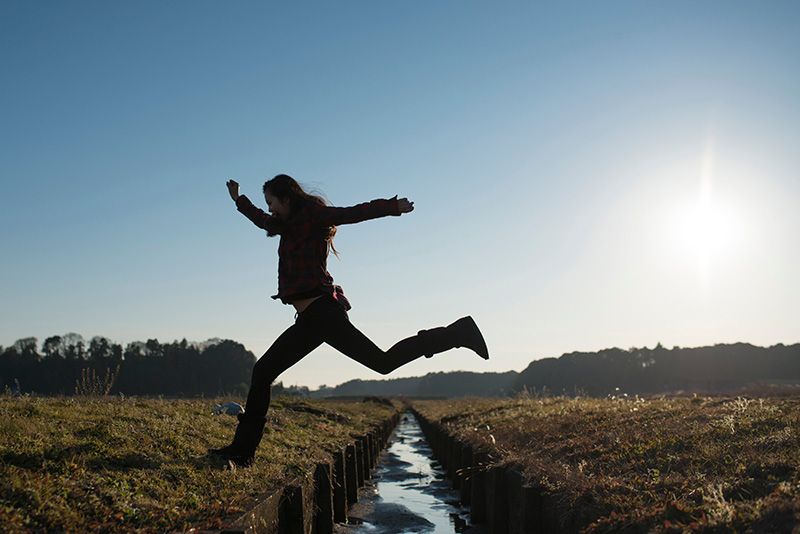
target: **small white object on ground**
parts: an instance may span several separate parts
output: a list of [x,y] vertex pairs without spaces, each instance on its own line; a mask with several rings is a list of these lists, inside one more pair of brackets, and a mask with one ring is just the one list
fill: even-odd
[[218,406],[213,410],[212,414],[237,415],[244,412],[244,408],[240,404],[233,402],[229,402]]

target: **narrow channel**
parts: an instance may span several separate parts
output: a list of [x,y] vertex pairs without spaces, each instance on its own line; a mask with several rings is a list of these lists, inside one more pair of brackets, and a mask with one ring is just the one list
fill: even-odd
[[382,453],[369,481],[359,492],[359,502],[353,505],[348,512],[348,525],[336,525],[337,534],[463,533],[474,534],[484,534],[488,532],[484,525],[476,526],[469,522],[469,509],[461,504],[459,492],[452,489],[452,482],[446,478],[445,472],[438,463],[415,417],[409,413],[405,413],[390,439],[388,446]]

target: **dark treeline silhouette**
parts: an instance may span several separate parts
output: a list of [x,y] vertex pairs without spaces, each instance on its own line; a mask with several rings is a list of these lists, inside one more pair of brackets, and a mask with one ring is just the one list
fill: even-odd
[[521,373],[469,373],[465,372],[435,373],[420,377],[379,380],[353,380],[335,387],[323,387],[311,393],[311,397],[374,395],[397,396],[416,396],[435,395],[451,397],[474,396],[500,396],[526,391],[542,394],[603,397],[614,395],[656,395],[682,392],[707,394],[730,393],[755,388],[764,395],[775,389],[770,386],[800,386],[800,344],[764,348],[742,343],[694,348],[665,349],[660,343],[655,348],[609,349],[589,353],[577,352],[565,354],[560,357],[535,360]]
[[431,373],[421,377],[403,378],[383,380],[351,380],[335,387],[322,386],[319,390],[312,392],[311,396],[315,398],[329,396],[361,396],[365,395],[386,396],[435,396],[458,397],[468,396],[487,397],[505,396],[511,392],[512,385],[519,374],[513,371],[502,373],[480,373],[457,371]]
[[607,349],[592,353],[573,352],[557,358],[548,358],[534,361],[516,378],[513,390],[549,391],[555,394],[600,396],[613,395],[617,393],[647,395],[681,392],[694,393],[724,393],[756,387],[800,385],[800,344],[786,346],[781,344],[765,348],[742,343],[692,348],[680,348],[666,349],[659,344],[655,348]]
[[37,338],[23,338],[6,348],[0,347],[0,390],[15,388],[18,383],[22,391],[46,395],[74,394],[79,381],[90,371],[100,378],[111,372],[117,377],[109,393],[115,394],[120,392],[127,395],[210,396],[225,394],[246,394],[255,358],[244,346],[234,341],[214,339],[201,343],[177,342],[162,344],[155,339],[133,342],[124,348],[99,335],[87,342],[78,334],[70,333],[62,336],[49,337],[43,343],[39,353]]
[[[374,380],[352,380],[334,387],[322,386],[319,390],[310,392],[305,388],[283,388],[277,383],[278,393],[309,395],[315,398],[329,396],[410,396],[483,397],[502,396],[522,391],[601,397],[618,394],[654,395],[679,392],[714,393],[733,392],[755,386],[800,386],[800,344],[764,348],[742,343],[693,348],[665,348],[658,344],[655,348],[607,349],[596,352],[575,352],[534,361],[521,373],[511,371],[503,373],[437,372],[420,377]],[[93,370],[99,378],[120,368],[111,392],[129,395],[214,396],[225,394],[246,395],[255,356],[235,341],[215,339],[202,343],[175,342],[163,345],[154,339],[130,343],[124,348],[98,335],[87,343],[78,333],[46,338],[40,349],[36,338],[21,339],[8,348],[0,348],[0,390],[14,387],[18,381],[23,391],[46,395],[73,394],[84,370]]]

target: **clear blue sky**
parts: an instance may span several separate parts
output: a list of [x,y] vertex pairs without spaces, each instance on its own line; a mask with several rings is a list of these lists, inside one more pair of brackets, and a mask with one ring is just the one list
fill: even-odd
[[[350,319],[385,349],[404,336],[472,314],[484,330],[493,358],[487,363],[463,349],[411,363],[392,376],[413,376],[441,370],[520,371],[535,359],[611,347],[696,346],[742,341],[764,346],[800,342],[800,31],[798,2],[577,2],[563,3],[446,1],[442,2],[81,2],[7,0],[0,4],[0,168],[4,188],[0,197],[0,345],[71,332],[117,341],[235,339],[259,356],[293,320],[294,310],[268,298],[276,292],[277,240],[268,238],[235,210],[224,183],[233,178],[262,207],[261,184],[278,172],[323,190],[334,205],[346,205],[399,194],[416,202],[414,213],[340,228],[336,243],[342,260],[331,258],[329,268],[354,305]],[[323,346],[281,378],[285,383],[310,386],[381,377]]]

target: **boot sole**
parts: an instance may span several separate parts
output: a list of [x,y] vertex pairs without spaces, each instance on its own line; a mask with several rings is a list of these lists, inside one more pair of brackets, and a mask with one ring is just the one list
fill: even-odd
[[238,454],[228,454],[224,452],[220,452],[219,450],[209,449],[209,455],[220,459],[226,460],[233,463],[239,467],[250,467],[254,462],[254,457],[246,455]]

